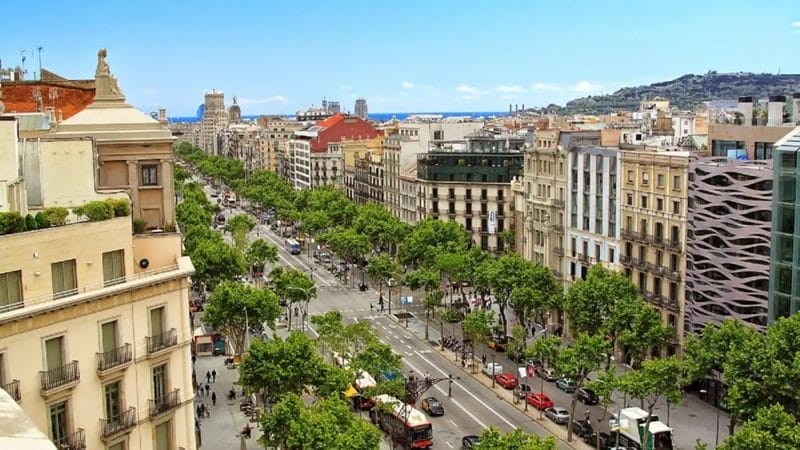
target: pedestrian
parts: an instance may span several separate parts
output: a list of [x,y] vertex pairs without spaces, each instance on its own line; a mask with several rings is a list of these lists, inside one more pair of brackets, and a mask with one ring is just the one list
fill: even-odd
[[203,414],[202,413],[201,406],[199,403],[196,408],[196,413],[198,418],[202,418]]
[[481,359],[482,360],[482,364],[485,366],[487,358],[486,354],[484,352]]
[[465,369],[466,367],[466,363],[464,359],[461,360],[462,369]]
[[591,415],[590,413],[590,409],[587,407],[585,410],[585,419],[588,423],[590,420]]
[[210,385],[208,384],[205,385],[206,396],[208,396],[210,391]]
[[211,397],[212,401],[212,405],[215,406],[216,404],[217,397],[215,392],[213,392]]
[[195,389],[196,389],[196,395],[198,396],[202,394],[202,389],[201,385],[198,384]]
[[204,403],[201,403],[199,407],[200,417],[205,417],[206,411],[206,407]]
[[207,383],[210,383],[211,381],[211,374],[208,370],[206,374]]
[[193,354],[192,357],[192,364],[194,365],[196,362],[196,355]]
[[212,379],[213,381],[211,382],[215,382],[216,380],[216,376],[217,374],[215,368],[212,372]]

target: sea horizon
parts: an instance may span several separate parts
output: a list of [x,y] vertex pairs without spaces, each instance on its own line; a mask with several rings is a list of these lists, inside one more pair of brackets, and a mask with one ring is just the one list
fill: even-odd
[[[368,119],[380,122],[386,122],[395,118],[400,121],[407,119],[409,117],[418,115],[429,116],[441,116],[442,118],[461,117],[469,117],[474,119],[481,117],[496,117],[508,115],[508,112],[488,111],[451,111],[447,112],[404,112],[382,113],[372,113],[368,114]],[[202,117],[192,116],[177,116],[168,118],[170,123],[195,123],[200,121]],[[261,114],[259,115],[242,115],[243,119],[253,120],[263,116],[279,117],[291,119],[295,118],[296,114]]]

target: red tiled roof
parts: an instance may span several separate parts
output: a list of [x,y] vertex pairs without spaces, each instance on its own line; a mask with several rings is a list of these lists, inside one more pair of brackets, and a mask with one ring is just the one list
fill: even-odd
[[311,151],[314,153],[326,152],[330,142],[339,142],[344,139],[348,139],[363,140],[372,139],[380,135],[371,124],[357,117],[347,117],[337,114],[317,124],[325,128],[318,132],[318,136],[311,141]]
[[[33,91],[38,88],[44,108],[55,106],[55,111],[61,111],[64,119],[71,117],[84,109],[94,101],[95,93],[94,87],[64,86],[65,83],[42,81],[40,82],[18,82],[4,83],[2,88],[3,96],[2,100],[6,108],[6,112],[13,113],[23,113],[36,112],[36,100]],[[50,98],[53,91],[53,99]]]

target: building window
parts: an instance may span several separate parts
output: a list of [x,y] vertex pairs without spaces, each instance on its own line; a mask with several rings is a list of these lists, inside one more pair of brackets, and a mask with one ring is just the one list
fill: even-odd
[[504,216],[504,206],[503,204],[499,204],[498,206],[497,204],[498,210],[497,215],[500,216]]
[[454,188],[450,188],[448,191],[448,199],[455,199],[455,190]]
[[641,184],[646,186],[647,185],[648,185],[649,178],[649,174],[648,173],[643,171],[641,175]]
[[614,263],[615,259],[615,249],[613,248],[609,248],[609,256],[608,260],[609,262]]
[[152,372],[153,394],[153,398],[155,402],[160,403],[168,393],[167,378],[167,364],[163,364],[153,367]]
[[488,236],[484,235],[482,236],[481,237],[481,249],[485,251],[489,250],[488,249]]
[[21,271],[14,271],[12,272],[0,273],[0,311],[4,311],[16,308],[22,306],[22,296],[21,275]]
[[166,421],[156,426],[154,436],[155,441],[154,450],[172,450],[171,421]]
[[45,340],[45,361],[46,365],[45,370],[53,370],[64,366],[65,355],[64,352],[64,336],[59,336]]
[[468,231],[472,231],[472,218],[466,218],[465,221],[465,229]]
[[634,181],[634,171],[632,170],[628,170],[627,173],[627,182],[629,183],[633,183]]
[[664,174],[658,174],[657,177],[657,187],[660,188],[664,188],[665,178]]
[[[472,190],[470,189],[466,189],[465,198],[465,199],[470,200],[472,199]],[[530,190],[530,183],[528,183],[528,190]]]
[[672,210],[673,214],[680,214],[680,201],[673,201],[673,206]]
[[102,257],[103,259],[103,265],[104,285],[107,286],[123,283],[125,275],[124,258],[124,250],[122,249],[103,253]]
[[53,404],[49,406],[50,432],[52,441],[58,445],[67,439],[69,434],[68,411],[68,401],[64,401]]
[[659,198],[657,199],[656,200],[656,210],[659,211],[663,211],[664,209],[664,203],[663,199]]
[[755,142],[755,147],[754,160],[772,160],[773,148],[773,144],[765,142]]
[[51,264],[51,271],[53,291],[54,297],[57,299],[66,297],[77,293],[76,261],[73,259],[57,262]]
[[157,339],[161,337],[164,332],[165,324],[164,326],[165,312],[165,308],[163,306],[150,309],[150,328],[151,336]]
[[119,421],[122,410],[121,401],[121,384],[119,381],[115,381],[104,386],[104,392],[106,420],[110,423],[116,423]]
[[155,164],[143,164],[141,167],[141,185],[146,186],[158,186],[158,166]]
[[626,204],[629,206],[633,206],[633,194],[629,193],[627,194],[626,195]]
[[643,208],[647,208],[648,206],[648,201],[647,203],[648,198],[647,195],[642,195],[641,200],[641,205],[639,205]]
[[672,189],[675,191],[680,191],[681,187],[681,176],[676,174],[673,178]]

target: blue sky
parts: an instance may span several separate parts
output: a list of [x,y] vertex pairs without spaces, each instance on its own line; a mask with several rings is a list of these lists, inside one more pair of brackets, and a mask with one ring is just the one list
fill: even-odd
[[510,103],[537,106],[590,94],[608,93],[620,87],[644,84],[708,70],[800,73],[800,0],[742,1],[595,1],[459,1],[411,0],[374,2],[349,0],[288,2],[260,1],[137,1],[113,0],[98,2],[64,0],[51,2],[32,13],[28,2],[2,2],[3,37],[0,41],[0,58],[5,66],[20,64],[20,49],[26,49],[26,70],[39,70],[35,47],[42,46],[42,66],[66,77],[93,78],[97,49],[107,47],[109,65],[132,104],[147,111],[166,106],[170,115],[193,115],[207,89],[223,90],[228,104],[235,93],[245,114],[288,113],[320,103],[321,99],[338,100],[350,111],[357,96],[366,97],[371,112],[504,111]]

